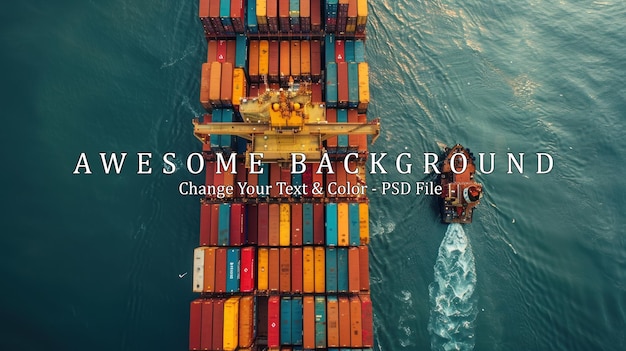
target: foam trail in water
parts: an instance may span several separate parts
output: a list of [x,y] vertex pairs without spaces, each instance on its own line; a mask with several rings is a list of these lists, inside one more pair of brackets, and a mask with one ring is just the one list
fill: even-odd
[[440,245],[436,262],[434,268],[434,280],[429,286],[431,312],[428,326],[428,330],[431,336],[431,350],[472,350],[474,346],[474,328],[473,324],[477,313],[473,294],[476,283],[476,275],[474,258],[469,240],[460,224],[450,224]]

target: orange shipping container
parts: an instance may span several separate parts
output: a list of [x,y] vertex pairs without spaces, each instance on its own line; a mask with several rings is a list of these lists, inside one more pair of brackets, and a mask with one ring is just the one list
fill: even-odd
[[254,340],[254,296],[242,296],[239,303],[239,348],[246,348],[251,346]]
[[279,286],[279,291],[282,293],[287,293],[291,291],[291,253],[290,248],[280,248],[280,263]]
[[348,276],[349,280],[348,281],[348,286],[349,292],[356,293],[360,292],[360,270],[359,249],[356,247],[350,247],[348,254],[348,263],[349,267]]
[[291,213],[291,209],[290,204],[286,203],[280,203],[280,213],[279,246],[290,246]]
[[339,330],[340,326],[339,315],[339,304],[336,296],[329,296],[327,299],[327,347],[339,347]]
[[361,314],[361,302],[358,296],[350,296],[350,301],[351,339],[351,347],[357,348],[362,347],[362,337]]
[[315,285],[315,293],[325,293],[325,251],[324,247],[315,247],[314,249],[315,265],[314,263],[315,273],[315,279],[314,277]]
[[221,82],[221,87],[220,91],[221,103],[224,107],[230,106],[232,105],[232,101],[233,85],[232,87],[233,79],[233,64],[229,62],[222,63]]
[[212,61],[217,61],[217,41],[215,40],[210,40],[208,41],[207,50],[207,63],[214,62]]
[[214,292],[215,274],[215,258],[216,248],[211,247],[205,249],[204,258],[205,259],[204,264],[204,287],[203,292]]
[[[349,228],[348,207],[348,203],[342,202],[337,204],[337,228],[338,242],[338,246],[349,246]],[[335,170],[343,169],[343,164],[339,163]],[[338,184],[342,184],[338,178]],[[345,176],[345,171],[343,173]],[[340,174],[340,172],[337,173]]]
[[258,248],[258,269],[257,288],[258,290],[265,291],[269,289],[269,250],[266,248]]
[[311,76],[311,58],[310,41],[306,40],[302,40],[300,47],[301,52],[300,55],[300,74],[305,77]]
[[307,246],[303,248],[303,289],[304,293],[313,293],[315,290],[315,266],[314,251],[313,247]]
[[367,203],[359,203],[359,222],[360,240],[361,244],[367,245],[369,242],[369,207]]
[[366,292],[370,290],[369,273],[369,257],[368,246],[362,245],[357,248],[359,248],[359,276],[360,290]]
[[200,102],[203,107],[204,108],[209,111],[211,110],[210,99],[209,101],[210,91],[210,82],[211,68],[211,64],[207,63],[203,63],[201,71],[200,94]]
[[340,347],[349,347],[351,342],[351,338],[350,315],[350,305],[349,301],[347,297],[339,297],[339,319],[340,323],[339,332],[339,339]]
[[259,69],[258,71],[260,76],[264,76],[269,74],[269,41],[267,40],[260,40],[259,45],[259,57],[258,61],[259,63]]
[[315,308],[314,297],[309,295],[303,297],[303,347],[306,349],[315,349]]
[[280,242],[279,238],[280,226],[280,211],[279,204],[272,203],[274,204],[269,204],[269,239],[268,241],[270,246],[279,246]]
[[278,248],[270,248],[269,251],[269,291],[278,291],[280,288],[280,256]]
[[291,288],[292,292],[297,293],[301,293],[303,290],[303,252],[301,247],[295,247],[291,249],[292,258],[291,256],[291,271],[292,275],[291,282]]
[[295,77],[301,76],[300,75],[301,69],[301,48],[300,41],[296,40],[292,40],[291,43],[291,72],[290,74]]
[[211,62],[211,71],[209,85],[210,83],[209,94],[209,100],[212,106],[216,107],[220,105],[220,101],[221,95],[220,96],[221,82],[221,62]]
[[269,80],[271,83],[275,83],[279,82],[279,67],[280,57],[279,42],[276,40],[271,40],[269,44]]

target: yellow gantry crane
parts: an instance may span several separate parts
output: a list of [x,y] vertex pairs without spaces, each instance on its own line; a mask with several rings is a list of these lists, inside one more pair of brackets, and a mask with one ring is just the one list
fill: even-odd
[[252,142],[246,153],[246,160],[249,153],[263,153],[263,162],[289,162],[292,153],[300,153],[305,155],[307,162],[315,162],[320,160],[324,151],[322,142],[330,138],[341,135],[373,135],[372,144],[380,134],[380,124],[378,119],[363,123],[330,123],[326,120],[324,104],[311,104],[311,94],[306,85],[300,85],[297,89],[279,90],[267,90],[257,98],[251,99],[243,99],[239,107],[243,122],[201,124],[198,119],[193,119],[194,129],[194,134],[201,142],[206,143],[209,135],[236,135]]

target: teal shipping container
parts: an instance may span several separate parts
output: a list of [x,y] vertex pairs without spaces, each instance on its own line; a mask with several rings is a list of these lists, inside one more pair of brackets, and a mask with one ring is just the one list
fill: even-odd
[[354,49],[355,55],[355,62],[359,63],[361,62],[365,62],[365,52],[364,41],[359,39],[355,41],[355,45]]
[[247,36],[241,34],[236,37],[236,46],[235,63],[235,67],[242,68],[246,69],[247,65]]
[[313,212],[313,203],[303,203],[303,245],[312,245],[314,240]]
[[324,296],[316,296],[315,299],[315,348],[326,348],[326,302]]
[[[221,144],[221,135],[210,135],[211,149],[216,150],[220,148]],[[222,122],[222,110],[220,109],[215,109],[212,111],[212,115],[211,122],[215,122],[218,123]]]
[[355,62],[355,42],[352,40],[346,40],[344,44],[346,45],[344,46],[345,52],[345,61],[349,63],[351,62]]
[[338,103],[337,77],[337,64],[334,62],[328,62],[326,66],[326,79],[325,83],[326,99],[326,106],[330,108],[336,108]]
[[232,248],[227,250],[227,265],[226,288],[226,292],[238,292],[240,284],[240,249],[236,248]]
[[247,10],[245,14],[246,18],[246,23],[247,29],[249,34],[254,34],[258,33],[258,26],[256,14],[256,1],[250,0],[247,3]]
[[349,215],[348,213],[349,220],[349,246],[356,246],[360,245],[360,235],[359,212],[359,203],[349,203]]
[[230,203],[221,203],[219,209],[218,232],[218,246],[228,246],[230,237]]
[[337,218],[338,214],[337,209],[337,203],[326,203],[326,246],[338,246],[338,237]]
[[[220,145],[222,149],[227,150],[231,150],[234,143],[233,142],[234,137],[231,135],[222,135]],[[222,116],[221,121],[227,123],[234,122],[234,118],[233,111],[232,109],[223,109],[222,112]]]
[[327,65],[331,62],[335,62],[335,38],[334,34],[327,34],[325,37],[324,45],[325,59],[325,64]]
[[325,256],[326,260],[325,264],[326,272],[326,292],[331,293],[336,293],[338,289],[337,263],[337,249],[332,247],[326,248],[326,254]]
[[281,345],[292,345],[292,305],[292,301],[290,297],[282,297],[281,300],[280,313],[281,317],[280,334],[280,340]]
[[291,340],[293,345],[303,345],[303,312],[302,297],[293,297],[291,301],[292,315],[291,314],[292,322],[292,329]]
[[338,292],[348,292],[348,248],[338,248],[337,253],[337,276]]
[[[343,148],[347,148],[349,143],[349,139],[347,134],[342,134],[337,137],[338,145],[338,147]],[[347,113],[347,109],[339,109],[337,112],[337,122],[340,123],[347,123],[348,121]]]
[[359,100],[358,79],[358,64],[355,62],[349,62],[348,65],[348,108],[357,108]]
[[[300,187],[302,184],[303,183],[302,178],[302,174],[292,174],[291,177],[291,185],[295,187]],[[299,198],[303,196],[305,194],[294,193],[292,196],[292,197]],[[310,190],[311,189],[307,190],[310,191]]]
[[[262,173],[258,174],[258,185],[261,186],[265,186],[269,185],[269,179],[270,165],[266,163],[262,163],[260,169]],[[263,193],[258,195],[261,197],[266,197],[268,196],[267,192],[261,192]]]

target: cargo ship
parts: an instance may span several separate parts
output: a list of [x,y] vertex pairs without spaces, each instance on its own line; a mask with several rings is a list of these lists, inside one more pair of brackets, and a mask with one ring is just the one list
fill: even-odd
[[476,170],[473,154],[467,149],[457,143],[453,148],[444,148],[444,157],[439,168],[441,172],[438,177],[438,182],[442,188],[442,192],[439,199],[441,218],[443,223],[471,223],[474,209],[479,203],[483,193],[481,184],[477,183],[474,178]]
[[190,303],[189,350],[369,350],[374,347],[373,316],[369,275],[369,215],[365,163],[368,156],[368,146],[379,134],[379,120],[368,118],[369,92],[368,64],[365,60],[367,0],[199,0],[199,19],[206,39],[207,57],[200,70],[200,103],[207,112],[193,120],[193,132],[201,144],[205,165],[206,188],[221,189],[200,198],[199,244],[193,251],[193,292],[199,295]]

